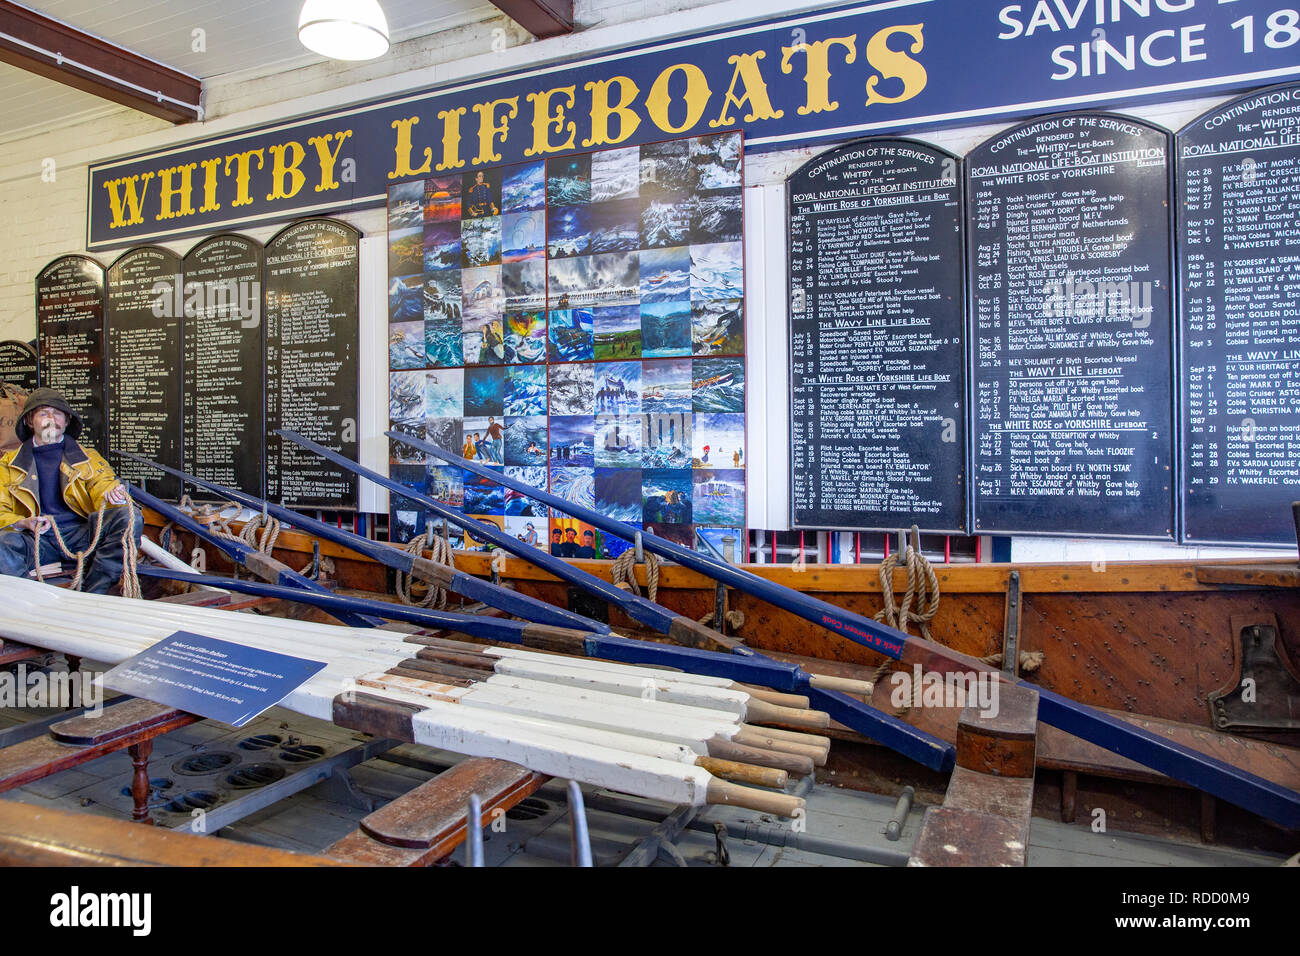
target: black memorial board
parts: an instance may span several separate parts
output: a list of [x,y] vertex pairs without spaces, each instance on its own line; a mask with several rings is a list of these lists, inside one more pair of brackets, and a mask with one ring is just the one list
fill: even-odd
[[184,304],[180,257],[167,249],[152,246],[133,249],[120,256],[107,270],[106,297],[107,361],[107,418],[109,459],[120,477],[135,484],[144,480],[146,489],[160,498],[179,498],[181,481],[150,467],[112,453],[121,451],[134,453],[174,468],[182,466],[182,336]]
[[276,234],[266,245],[266,497],[289,505],[320,508],[356,508],[357,484],[351,475],[274,433],[284,427],[355,460],[358,453],[359,232],[344,223],[318,218],[296,223]]
[[1300,83],[1255,92],[1218,107],[1193,121],[1176,135],[1179,223],[1181,420],[1183,512],[1182,539],[1191,542],[1295,544],[1290,503],[1300,497]]
[[[192,474],[263,498],[264,334],[262,283],[263,256],[260,244],[240,235],[218,235],[200,242],[185,255],[183,269],[187,303],[184,330],[184,470]],[[210,492],[187,486],[187,491],[199,499],[212,499]]]
[[35,286],[35,305],[38,333],[38,364],[40,385],[58,390],[83,417],[83,429],[79,441],[102,452],[106,447],[104,357],[104,268],[96,261],[86,256],[70,255],[54,260],[37,275]]
[[34,348],[26,342],[11,340],[0,342],[0,382],[7,383],[29,393],[37,387],[37,357]]
[[967,155],[968,277],[971,304],[972,488],[977,533],[1063,534],[1160,538],[1173,536],[1171,224],[1168,132],[1118,114],[1078,113],[1033,120],[991,138]]
[[857,141],[814,157],[789,178],[786,189],[790,216],[791,438],[792,521],[797,528],[891,529],[916,523],[927,531],[966,531],[964,326],[962,239],[962,188],[957,157],[935,147],[904,139],[882,138]]

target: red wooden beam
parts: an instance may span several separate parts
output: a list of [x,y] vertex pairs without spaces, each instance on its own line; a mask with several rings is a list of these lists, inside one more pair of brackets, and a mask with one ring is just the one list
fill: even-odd
[[573,0],[490,0],[494,5],[509,16],[530,33],[539,39],[565,35],[573,32],[575,28],[573,16]]
[[83,91],[178,124],[201,119],[201,80],[170,68],[10,1],[0,0],[0,61]]

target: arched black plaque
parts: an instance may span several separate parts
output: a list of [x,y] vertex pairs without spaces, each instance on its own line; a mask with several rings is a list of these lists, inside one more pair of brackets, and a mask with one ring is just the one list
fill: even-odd
[[58,390],[82,415],[84,427],[79,441],[102,452],[106,448],[104,354],[105,343],[104,318],[104,269],[100,263],[86,256],[70,255],[57,258],[38,273],[35,283],[35,305],[38,333],[38,364],[40,385]]
[[355,460],[358,447],[359,233],[349,225],[326,218],[298,222],[277,233],[266,245],[266,497],[286,504],[319,508],[356,508],[357,482],[351,475],[275,434],[277,428],[288,428]]
[[[109,446],[112,451],[128,451],[179,469],[182,463],[182,325],[185,306],[179,256],[169,250],[152,246],[133,249],[120,256],[107,270],[106,302],[107,354],[107,415]],[[162,498],[179,498],[180,480],[145,465],[111,454],[109,458],[121,478],[137,483],[144,479],[148,491]]]
[[1183,541],[1295,545],[1290,503],[1300,496],[1300,139],[1300,83],[1253,92],[1205,113],[1179,131],[1176,137],[1181,298],[1180,349],[1182,439]]
[[37,386],[37,357],[35,349],[27,342],[10,340],[0,342],[0,381],[6,382],[27,392],[33,391]]
[[920,142],[892,137],[856,141],[813,158],[791,176],[786,185],[790,217],[791,435],[792,522],[799,528],[891,529],[916,523],[930,531],[966,531],[964,321],[962,246],[962,187],[957,156]]
[[[263,391],[265,338],[262,285],[263,253],[260,244],[246,237],[231,234],[214,236],[195,245],[184,257],[183,270],[187,301],[194,305],[185,312],[184,349],[185,392],[184,429],[184,471],[262,498],[265,451],[263,431],[264,397]],[[186,488],[199,499],[214,497],[200,488]]]
[[1172,453],[1172,326],[1168,132],[1150,124],[1113,114],[1083,113],[1047,117],[1014,127],[984,142],[967,155],[968,275],[971,303],[973,459],[972,480],[976,532],[1065,534],[1159,538],[1173,536]]

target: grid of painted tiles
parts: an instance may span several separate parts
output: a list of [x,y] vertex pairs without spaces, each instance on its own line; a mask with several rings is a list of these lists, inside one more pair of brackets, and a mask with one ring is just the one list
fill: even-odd
[[[391,187],[389,194],[390,417],[392,426],[585,506],[688,545],[698,526],[713,542],[745,524],[744,348],[741,135],[729,133],[432,178]],[[406,443],[391,443],[391,474],[431,496],[565,557],[616,556],[627,543],[568,518],[458,468],[437,464]],[[394,537],[404,541],[423,530],[428,517],[406,498],[393,506]]]

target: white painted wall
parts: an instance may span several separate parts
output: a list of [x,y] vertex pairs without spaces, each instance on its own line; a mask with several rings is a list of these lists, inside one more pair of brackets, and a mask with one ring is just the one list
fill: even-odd
[[[99,114],[70,123],[54,118],[24,130],[0,144],[0,340],[34,338],[33,280],[39,269],[56,256],[85,249],[87,163],[381,96],[432,87],[454,80],[525,67],[595,51],[826,5],[806,0],[577,0],[574,11],[581,30],[569,37],[536,42],[502,14],[397,44],[385,58],[368,64],[320,63],[283,72],[218,76],[206,82],[206,122],[175,129],[156,119],[109,105]],[[769,210],[762,217],[762,246],[747,252],[749,316],[760,318],[761,343],[749,329],[751,364],[761,356],[763,367],[750,370],[750,381],[764,382],[763,394],[787,387],[783,266],[783,219]],[[1012,558],[1026,561],[1115,560],[1244,554],[1243,549],[1183,548],[1171,544],[1048,538],[1015,538]],[[755,409],[751,396],[750,414],[775,427],[766,444],[767,470],[757,488],[762,500],[751,503],[752,523],[772,529],[786,527],[775,519],[788,511],[784,453],[782,402],[764,401],[764,409]],[[825,146],[754,155],[746,160],[747,203],[764,196],[769,207],[788,175]],[[1175,130],[1228,96],[1140,107],[1125,112]],[[962,155],[1010,123],[949,129],[915,137]],[[383,209],[340,215],[367,236],[382,236],[386,227]],[[265,241],[279,226],[245,230],[254,239]],[[196,239],[164,244],[183,255]],[[776,275],[757,281],[770,264]]]

